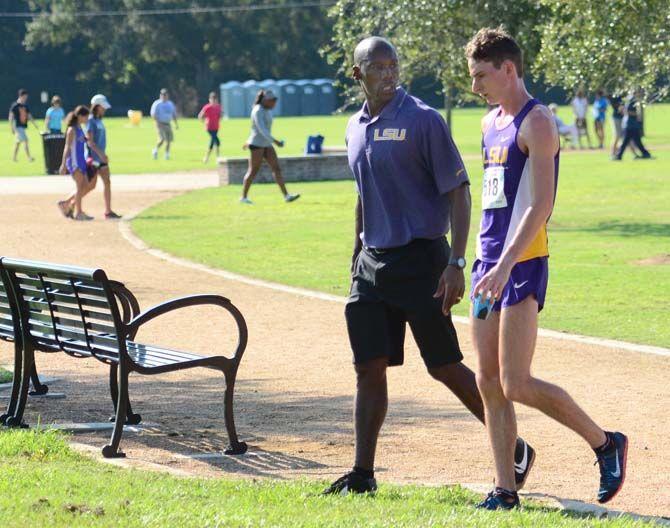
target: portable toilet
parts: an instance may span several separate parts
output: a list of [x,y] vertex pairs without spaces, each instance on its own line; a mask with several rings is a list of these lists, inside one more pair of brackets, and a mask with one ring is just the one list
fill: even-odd
[[272,90],[278,98],[276,105],[272,112],[274,116],[282,116],[282,98],[280,92],[280,88],[277,82],[273,79],[267,79],[258,83],[260,89],[267,90]]
[[282,101],[282,116],[296,116],[301,115],[301,97],[300,90],[295,81],[283,79],[277,82],[278,90],[279,91],[278,96]]
[[245,116],[250,116],[252,107],[256,97],[257,93],[260,89],[258,82],[254,80],[249,80],[241,84],[245,93]]
[[337,108],[336,95],[333,80],[323,78],[314,80],[314,84],[319,95],[319,115],[331,115]]
[[301,94],[301,115],[319,115],[319,95],[317,91],[317,86],[315,85],[313,80],[304,79],[296,82],[297,85]]
[[220,85],[220,100],[223,107],[223,113],[225,118],[234,118],[245,117],[245,92],[242,86],[242,84],[237,81],[230,81]]

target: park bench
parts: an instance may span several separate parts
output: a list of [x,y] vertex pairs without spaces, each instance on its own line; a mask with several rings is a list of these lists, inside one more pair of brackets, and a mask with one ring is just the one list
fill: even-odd
[[[199,367],[220,370],[225,378],[224,417],[230,445],[225,454],[243,454],[247,448],[245,442],[239,442],[234,424],[233,405],[234,386],[239,365],[247,343],[247,330],[244,318],[237,308],[226,298],[211,294],[189,296],[172,300],[139,313],[139,306],[133,295],[120,283],[110,281],[102,270],[6,258],[0,258],[0,273],[8,302],[3,304],[3,328],[8,327],[5,306],[11,311],[13,332],[20,337],[20,376],[15,376],[15,400],[5,421],[7,426],[21,426],[36,351],[63,352],[75,358],[94,358],[110,366],[110,389],[115,405],[114,426],[109,444],[101,450],[106,458],[125,456],[119,449],[124,423],[137,423],[141,418],[130,410],[128,391],[129,373],[152,375]],[[238,342],[232,357],[217,355],[204,356],[134,341],[140,326],[162,315],[187,306],[218,305],[232,316],[237,326]]]
[[[14,414],[19,394],[22,359],[22,338],[20,328],[19,318],[12,315],[17,311],[11,305],[13,298],[8,295],[4,285],[6,281],[0,280],[0,340],[14,343],[14,373],[10,400],[6,412],[0,415],[0,425],[5,425],[7,419]],[[109,280],[111,287],[121,307],[122,320],[126,323],[133,317],[139,314],[139,305],[136,298],[121,282]],[[48,394],[49,387],[40,380],[34,363],[29,377],[33,388],[28,393],[32,396],[43,396]],[[114,391],[116,376],[116,364],[110,367],[110,387],[113,404],[116,405],[117,396]],[[139,424],[141,420],[140,416],[133,413],[129,401],[126,424]],[[54,351],[47,348],[39,350],[46,352]],[[0,274],[5,273],[0,269]]]
[[[0,340],[14,343],[15,347],[14,376],[13,388],[7,412],[0,416],[0,424],[4,425],[7,419],[14,414],[20,385],[22,358],[22,339],[19,318],[13,317],[13,313],[17,313],[10,303],[14,303],[12,295],[8,297],[4,284],[8,281],[0,281]],[[138,301],[132,293],[121,282],[110,280],[110,286],[121,308],[121,320],[126,323],[140,312]],[[48,393],[49,387],[40,380],[34,363],[30,375],[33,390],[28,393],[33,396],[42,396]],[[110,369],[110,389],[114,405],[116,405],[117,397],[115,390],[117,365],[113,364]],[[129,401],[126,424],[139,424],[142,417],[133,413]],[[55,350],[48,348],[40,348],[38,343],[36,349],[47,353]],[[1,269],[0,274],[4,273]]]

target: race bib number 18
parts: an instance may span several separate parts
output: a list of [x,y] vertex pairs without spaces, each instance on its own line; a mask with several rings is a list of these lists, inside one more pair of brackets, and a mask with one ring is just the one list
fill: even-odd
[[482,196],[482,209],[494,209],[507,207],[507,200],[504,191],[504,176],[505,168],[499,166],[486,168],[484,172]]

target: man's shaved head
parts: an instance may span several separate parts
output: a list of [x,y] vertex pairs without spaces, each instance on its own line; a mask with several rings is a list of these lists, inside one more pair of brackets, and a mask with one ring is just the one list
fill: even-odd
[[373,36],[364,39],[357,44],[354,53],[354,64],[359,65],[363,62],[370,59],[376,52],[385,52],[389,53],[395,57],[398,57],[394,46],[387,40],[381,37]]

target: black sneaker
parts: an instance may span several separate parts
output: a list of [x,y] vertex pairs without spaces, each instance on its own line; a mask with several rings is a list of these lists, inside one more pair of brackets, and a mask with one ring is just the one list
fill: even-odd
[[341,477],[331,484],[327,489],[322,492],[323,495],[329,495],[333,494],[346,495],[349,493],[354,493],[358,494],[367,493],[374,494],[377,490],[377,484],[375,478],[365,478],[352,471]]
[[613,433],[607,433],[612,440],[614,444],[609,450],[602,454],[598,455],[597,462],[600,468],[600,486],[598,494],[598,503],[605,503],[613,499],[621,489],[625,480],[627,456],[628,440],[626,436],[618,431]]
[[476,506],[477,509],[492,510],[511,510],[520,507],[520,503],[519,498],[516,492],[511,492],[504,490],[501,488],[496,488],[488,494],[485,500],[480,503]]
[[516,488],[517,491],[521,490],[524,486],[535,460],[535,450],[521,438],[517,438],[514,459],[515,478]]

